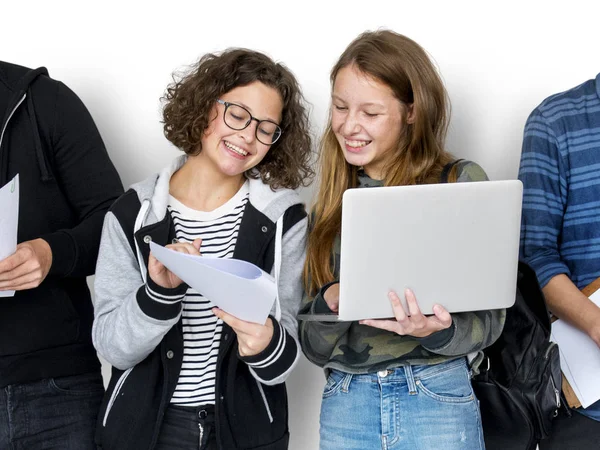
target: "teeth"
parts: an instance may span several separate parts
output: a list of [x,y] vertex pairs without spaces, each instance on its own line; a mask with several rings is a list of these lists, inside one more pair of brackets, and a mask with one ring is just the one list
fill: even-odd
[[371,142],[369,141],[361,141],[351,140],[353,141],[346,140],[345,142],[347,146],[355,148],[358,148],[363,147],[369,144]]
[[226,147],[238,154],[242,156],[246,156],[248,153],[248,152],[232,144],[227,141],[224,141]]

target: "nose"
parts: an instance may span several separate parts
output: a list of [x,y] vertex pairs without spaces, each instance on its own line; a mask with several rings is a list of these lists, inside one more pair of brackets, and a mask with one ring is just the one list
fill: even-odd
[[340,130],[341,130],[342,134],[348,136],[359,132],[361,127],[356,113],[354,112],[348,112],[348,114],[344,117],[344,121],[342,122]]
[[256,127],[258,126],[258,122],[257,120],[254,124],[255,119],[251,119],[251,120],[247,127],[243,129],[238,131],[238,134],[243,138],[246,143],[250,143],[254,141],[255,140],[256,132]]

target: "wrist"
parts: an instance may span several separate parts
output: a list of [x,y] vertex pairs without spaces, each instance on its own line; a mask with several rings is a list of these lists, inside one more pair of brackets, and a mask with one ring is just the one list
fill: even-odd
[[39,252],[39,257],[40,261],[45,268],[49,270],[52,264],[53,257],[52,250],[48,242],[42,238],[38,238],[34,240],[33,239],[32,244],[35,244],[36,252]]
[[600,306],[596,305],[590,300],[585,311],[584,319],[581,324],[580,329],[586,333],[596,344],[596,345],[600,347]]
[[282,326],[278,321],[271,317],[273,325],[273,334],[269,343],[263,351],[255,355],[245,357],[240,355],[241,360],[245,362],[259,381],[272,381],[277,379],[284,381],[281,377],[289,371],[297,359],[299,351],[296,341]]

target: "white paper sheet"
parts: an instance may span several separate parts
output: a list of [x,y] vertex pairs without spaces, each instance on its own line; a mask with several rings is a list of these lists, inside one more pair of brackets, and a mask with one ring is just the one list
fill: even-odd
[[[586,408],[600,399],[600,358],[600,349],[588,335],[561,320],[557,320],[552,325],[551,339],[559,345],[561,368],[583,407]],[[600,291],[596,291],[590,298],[596,305],[600,306]]]
[[251,263],[241,260],[212,258],[185,254],[168,249],[151,241],[150,246],[152,254],[171,271],[186,283],[208,299],[214,304],[228,313],[242,320],[264,324],[271,310],[277,293],[275,281],[272,276]]
[[[11,255],[16,251],[17,241],[18,214],[19,198],[19,178],[17,174],[13,179],[0,189],[0,261]],[[10,297],[14,296],[14,291],[0,290],[0,297]]]

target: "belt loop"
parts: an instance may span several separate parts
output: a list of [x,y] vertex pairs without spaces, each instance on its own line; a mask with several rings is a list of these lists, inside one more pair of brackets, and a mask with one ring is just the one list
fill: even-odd
[[408,364],[404,366],[404,367],[407,383],[410,395],[415,395],[418,393],[412,369],[412,367]]
[[345,393],[347,393],[349,389],[349,386],[352,380],[353,376],[354,375],[350,373],[346,373],[341,383],[341,391]]

